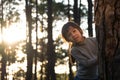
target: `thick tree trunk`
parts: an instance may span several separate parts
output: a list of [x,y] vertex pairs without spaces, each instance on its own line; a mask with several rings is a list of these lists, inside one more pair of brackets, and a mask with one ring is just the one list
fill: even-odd
[[120,75],[119,77],[120,73],[120,42],[119,44],[120,40],[120,0],[95,0],[95,19],[96,33],[98,41],[99,53],[99,68],[100,80],[120,80]]

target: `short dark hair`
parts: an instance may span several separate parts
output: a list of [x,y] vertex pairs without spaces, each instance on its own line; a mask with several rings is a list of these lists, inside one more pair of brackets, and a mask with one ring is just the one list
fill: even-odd
[[63,25],[62,30],[62,35],[66,41],[70,41],[69,40],[67,37],[67,33],[70,26],[71,26],[79,30],[81,34],[83,34],[82,30],[77,23],[70,21],[71,22],[67,22],[67,23]]

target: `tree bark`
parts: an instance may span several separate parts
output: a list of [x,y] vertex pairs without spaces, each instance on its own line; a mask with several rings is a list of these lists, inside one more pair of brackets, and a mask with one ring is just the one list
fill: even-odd
[[92,37],[93,35],[93,31],[92,24],[93,20],[92,22],[93,18],[92,8],[93,8],[92,0],[87,0],[88,2],[88,33],[89,37]]
[[32,11],[32,7],[30,3],[32,3],[28,0],[26,0],[26,16],[28,27],[28,40],[26,41],[28,41],[26,46],[27,48],[26,47],[27,57],[27,69],[26,76],[26,80],[32,80],[32,71],[33,65],[32,67],[33,63],[33,53],[32,40],[32,34],[31,36],[32,32],[32,16],[31,15]]
[[80,12],[78,6],[78,0],[74,0],[74,4],[73,8],[75,9],[73,9],[74,15],[73,13],[74,21],[75,22],[79,25],[80,25]]
[[[1,80],[5,80],[7,78],[6,67],[7,60],[7,56],[4,51],[5,48],[2,48],[0,51],[2,55],[1,64],[2,62],[1,67]],[[3,45],[0,46],[3,47]]]
[[120,75],[119,77],[120,71],[120,0],[95,0],[95,9],[94,7],[95,13],[95,21],[96,31],[96,35],[98,42],[99,52],[98,56],[99,62],[99,73],[100,77],[99,75],[100,80],[120,80]]
[[47,80],[56,80],[55,69],[54,71],[55,63],[55,46],[53,45],[52,32],[52,25],[53,21],[52,12],[52,0],[47,0],[48,10],[48,14],[47,12],[48,18],[48,27],[47,30],[48,34],[47,38],[48,36],[47,50],[47,58],[48,62],[47,65],[47,69],[46,69],[47,71],[46,74],[47,72],[46,77],[47,75],[46,79]]
[[[1,73],[1,79],[0,77],[1,80],[5,80],[7,76],[6,69],[7,57],[6,59],[7,56],[4,51],[5,49],[3,37],[2,38],[1,36],[1,40],[0,51],[1,56],[2,54],[1,65],[1,71],[0,69]],[[1,0],[0,3],[0,8],[1,6],[0,13],[0,21],[1,25],[0,23],[0,27],[1,31],[0,29],[1,33],[2,37],[3,36],[3,2],[4,4],[3,0]]]

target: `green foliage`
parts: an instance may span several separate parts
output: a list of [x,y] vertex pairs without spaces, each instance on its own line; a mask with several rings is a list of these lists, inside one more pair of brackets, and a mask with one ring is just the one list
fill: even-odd
[[80,9],[81,15],[81,17],[87,16],[88,11],[85,5],[81,4],[81,9],[80,7],[81,11]]
[[63,4],[63,2],[58,2],[60,3],[53,2],[53,16],[55,20],[58,19],[56,20],[60,20],[68,15],[66,15],[68,11],[67,9],[67,5]]
[[[53,2],[52,5],[53,3],[52,7],[53,5],[53,16],[55,21],[57,19],[58,20],[64,17],[66,17],[67,9],[67,5],[63,4],[63,2],[58,2],[60,3]],[[45,0],[44,2],[42,2],[38,5],[39,13],[42,15],[47,13],[47,5]]]
[[[64,43],[61,41],[61,37],[59,35],[58,38],[54,41],[54,43],[56,47],[55,49],[56,49],[56,53],[63,55],[61,57],[58,55],[62,59],[62,58],[65,58],[67,56],[67,50],[62,48],[62,46],[61,46]],[[63,57],[62,57],[63,56]]]
[[56,80],[70,80],[68,78],[68,74],[56,74],[57,78]]
[[61,37],[59,36],[54,42],[55,46],[55,50],[57,61],[57,65],[62,64],[64,64],[65,60],[64,62],[64,57],[65,59],[68,55],[68,51],[65,49],[63,49],[61,45],[64,43],[61,41]]
[[44,4],[45,3],[40,3],[38,6],[38,11],[39,9],[38,13],[42,15],[46,13],[47,13],[47,4],[46,3]]
[[21,78],[25,78],[25,74],[26,74],[24,70],[22,69],[21,69],[17,72],[13,74],[15,75],[13,75],[15,80],[20,80]]

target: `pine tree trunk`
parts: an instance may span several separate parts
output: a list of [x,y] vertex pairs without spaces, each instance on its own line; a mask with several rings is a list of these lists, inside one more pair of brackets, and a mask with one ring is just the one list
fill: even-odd
[[48,71],[46,72],[46,74],[47,72],[46,77],[47,75],[46,80],[56,80],[55,69],[54,71],[55,63],[55,48],[53,44],[52,33],[52,24],[53,20],[52,13],[52,0],[47,0],[48,4],[47,2],[48,8],[48,15],[47,13],[48,17],[48,27],[47,30],[48,34],[47,38],[48,36],[47,50],[47,59],[48,61],[46,70]]
[[[7,58],[5,57],[7,56],[4,51],[5,50],[3,37],[1,37],[0,51],[1,57],[2,55],[1,62],[1,71],[0,69],[1,73],[1,79],[0,77],[1,80],[5,80],[7,76],[6,69]],[[1,6],[0,11],[0,31],[2,32],[0,32],[2,36],[3,32],[3,0],[1,0],[0,3],[0,8]]]
[[78,0],[74,0],[74,4],[73,9],[74,7],[73,12],[74,12],[73,16],[74,18],[74,22],[76,22],[79,26],[80,24],[80,16],[79,11],[80,13],[78,6]]
[[6,69],[7,57],[6,59],[7,56],[4,51],[4,49],[3,47],[0,51],[2,55],[1,64],[2,62],[1,67],[1,80],[5,80],[7,77]]
[[28,42],[26,46],[27,47],[26,51],[27,55],[27,69],[26,76],[26,80],[32,80],[32,71],[33,65],[32,67],[33,63],[33,53],[32,40],[32,19],[31,12],[32,14],[31,10],[32,12],[32,6],[30,5],[30,1],[28,0],[26,0],[26,16],[28,27],[28,41],[27,39]]
[[98,41],[99,52],[98,56],[99,60],[99,68],[100,80],[120,80],[120,75],[119,77],[120,73],[120,42],[119,44],[120,40],[120,0],[95,0],[95,22],[96,30],[96,34]]
[[92,21],[93,23],[92,19],[93,19],[92,15],[93,17],[92,10],[93,7],[92,0],[87,0],[88,2],[88,33],[89,37],[92,37],[93,35]]

